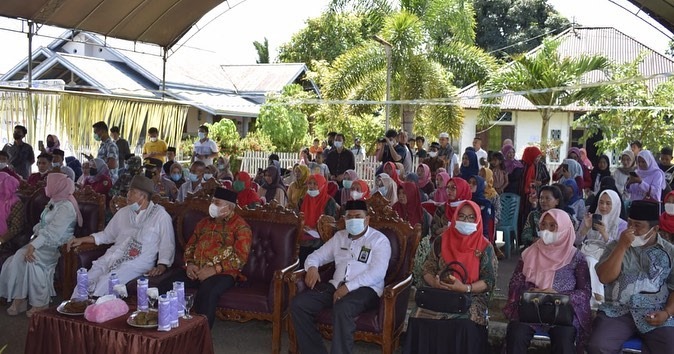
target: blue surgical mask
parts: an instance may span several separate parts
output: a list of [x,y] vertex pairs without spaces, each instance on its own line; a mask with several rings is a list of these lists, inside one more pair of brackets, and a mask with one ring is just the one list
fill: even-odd
[[94,140],[98,142],[99,141],[101,141],[101,137],[97,134],[94,134]]
[[199,179],[198,175],[191,173],[190,172],[189,177],[190,181],[193,182],[197,182]]
[[203,178],[204,180],[208,180],[212,178],[213,178],[213,174],[204,174]]
[[202,132],[198,132],[198,135],[199,139],[204,139],[206,136],[206,134]]
[[320,194],[319,190],[308,190],[307,193],[310,197],[316,197]]
[[386,186],[381,186],[383,187],[379,187],[378,190],[379,193],[384,196],[386,195],[388,190]]
[[175,182],[179,181],[181,179],[182,175],[183,174],[179,174],[177,173],[175,174],[171,174],[171,179]]
[[342,183],[344,188],[349,189],[350,189],[353,183],[353,181],[349,180],[343,180]]
[[52,163],[52,167],[55,168],[59,168],[61,167],[61,163]]
[[341,141],[334,141],[333,144],[335,148],[341,148],[343,146],[343,142]]
[[130,205],[130,209],[134,212],[136,212],[140,210],[140,205],[136,202],[134,202],[134,203]]
[[357,218],[353,219],[348,219],[345,221],[345,225],[347,232],[351,235],[359,235],[364,232],[366,228],[365,223],[365,219],[363,218]]

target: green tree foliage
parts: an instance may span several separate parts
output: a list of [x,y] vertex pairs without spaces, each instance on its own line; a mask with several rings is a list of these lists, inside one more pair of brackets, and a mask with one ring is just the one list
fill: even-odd
[[254,46],[258,55],[258,58],[256,62],[259,64],[263,64],[270,63],[269,46],[268,39],[265,37],[263,42],[255,41],[253,43]]
[[323,141],[328,133],[332,131],[339,132],[345,135],[345,146],[349,147],[353,145],[353,141],[357,137],[361,139],[361,144],[369,154],[373,154],[375,150],[375,143],[377,139],[384,136],[384,117],[380,114],[364,114],[359,116],[349,115],[344,106],[334,105],[322,107],[316,114],[316,118],[314,124],[314,135]]
[[[604,138],[596,144],[600,151],[623,151],[633,140],[640,140],[646,148],[652,151],[658,151],[665,146],[670,146],[674,140],[674,106],[671,99],[674,95],[674,81],[669,79],[650,90],[646,82],[642,80],[630,80],[640,76],[639,67],[643,63],[644,56],[640,56],[635,61],[621,65],[615,65],[610,72],[609,81],[624,81],[623,83],[612,85],[602,98],[596,102],[597,105],[607,107],[636,107],[632,109],[622,109],[599,110],[588,113],[575,122],[573,126],[586,128],[582,140],[601,132]],[[664,109],[637,109],[641,107],[668,107]]]
[[513,54],[526,52],[541,44],[546,35],[554,35],[559,33],[570,26],[569,20],[559,14],[546,0],[473,0],[473,5],[475,9],[477,25],[476,30],[476,42],[478,46],[489,52],[495,51],[495,55],[504,58]]
[[262,106],[256,122],[257,131],[261,134],[268,136],[278,151],[297,151],[306,144],[309,123],[305,112],[300,104],[294,103],[301,99],[310,98],[309,94],[303,91],[302,86],[295,84],[285,86],[281,94],[271,94],[267,96],[267,100]]
[[240,138],[235,122],[226,118],[212,124],[208,123],[204,124],[209,128],[209,138],[217,143],[222,153],[229,154],[237,152],[237,145],[240,139]]
[[[606,72],[609,68],[609,60],[602,56],[593,56],[583,55],[573,58],[561,56],[558,51],[559,41],[549,39],[544,41],[542,48],[530,56],[520,55],[513,58],[513,62],[505,68],[492,76],[480,89],[482,94],[495,95],[509,91],[526,92],[522,96],[535,105],[542,118],[541,141],[541,146],[547,147],[549,131],[549,121],[556,107],[568,105],[575,102],[593,102],[601,98],[606,90],[605,86],[593,86],[578,88],[582,78],[585,74],[597,70]],[[480,116],[482,123],[487,124],[499,111],[499,107],[487,106],[481,109]],[[500,96],[487,98],[482,102],[492,105],[498,105],[501,100]]]

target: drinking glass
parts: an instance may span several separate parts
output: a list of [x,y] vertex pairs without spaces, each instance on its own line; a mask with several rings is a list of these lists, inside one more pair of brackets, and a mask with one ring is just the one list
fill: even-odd
[[194,295],[192,294],[186,294],[185,297],[185,306],[184,304],[185,314],[183,315],[183,319],[192,319],[193,317],[189,314],[194,302]]

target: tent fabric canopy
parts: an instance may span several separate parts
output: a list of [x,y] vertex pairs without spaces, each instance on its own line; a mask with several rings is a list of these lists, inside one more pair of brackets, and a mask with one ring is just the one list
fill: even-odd
[[67,0],[1,0],[0,5],[0,16],[30,20],[37,23],[56,26],[69,29],[74,29],[93,32],[110,37],[156,44],[164,48],[171,48],[202,16],[226,0]]
[[644,11],[669,31],[674,33],[674,0],[629,0],[633,5],[637,6],[639,10]]

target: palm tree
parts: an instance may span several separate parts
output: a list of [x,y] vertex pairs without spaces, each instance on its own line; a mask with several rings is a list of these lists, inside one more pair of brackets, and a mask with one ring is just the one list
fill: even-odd
[[[607,89],[602,86],[591,86],[579,88],[583,78],[590,72],[598,70],[605,72],[609,69],[610,62],[606,57],[594,55],[583,55],[576,57],[561,57],[558,50],[561,41],[546,39],[538,51],[530,55],[520,55],[513,58],[513,62],[492,76],[480,89],[481,94],[499,94],[507,91],[526,92],[521,94],[536,107],[542,118],[541,139],[541,146],[547,146],[548,139],[549,121],[552,115],[559,107],[564,106],[577,102],[591,102],[600,98]],[[489,106],[481,109],[480,117],[483,122],[487,122],[499,112],[500,97],[483,99]]]
[[255,41],[253,43],[254,46],[258,55],[258,59],[256,62],[259,64],[265,64],[270,62],[269,51],[269,45],[268,40],[265,36],[263,42]]

